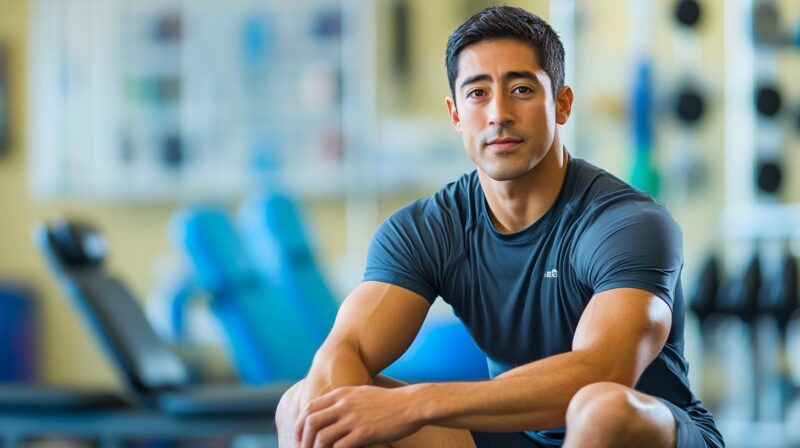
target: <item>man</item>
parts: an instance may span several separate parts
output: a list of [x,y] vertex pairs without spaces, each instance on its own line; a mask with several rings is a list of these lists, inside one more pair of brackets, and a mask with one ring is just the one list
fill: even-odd
[[[390,446],[395,447],[687,447],[723,446],[712,417],[690,393],[683,353],[682,236],[668,212],[650,197],[584,161],[571,157],[561,143],[558,129],[568,121],[574,92],[564,84],[563,45],[546,22],[518,8],[493,7],[474,15],[449,37],[446,58],[451,94],[445,101],[451,119],[477,169],[428,198],[416,201],[384,221],[371,244],[364,281],[344,300],[331,334],[316,355],[308,377],[288,391],[281,402],[276,418],[281,446],[322,447]],[[405,385],[378,375],[409,346],[437,295],[451,304],[487,357],[493,378],[487,381]]]

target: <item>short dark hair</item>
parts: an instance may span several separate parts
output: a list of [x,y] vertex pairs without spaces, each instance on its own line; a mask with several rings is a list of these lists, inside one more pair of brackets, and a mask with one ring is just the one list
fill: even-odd
[[547,22],[538,16],[520,8],[507,6],[493,6],[478,12],[457,28],[448,38],[445,60],[450,91],[455,100],[455,80],[457,76],[459,55],[466,47],[483,41],[506,38],[517,40],[531,46],[537,56],[539,64],[550,77],[554,99],[564,83],[564,47],[558,35]]

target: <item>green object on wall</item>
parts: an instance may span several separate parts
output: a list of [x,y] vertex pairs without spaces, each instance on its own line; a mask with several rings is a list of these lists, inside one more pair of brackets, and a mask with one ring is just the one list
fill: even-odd
[[658,198],[659,194],[660,180],[659,173],[651,156],[652,154],[650,148],[637,148],[634,159],[630,180],[631,185],[640,190],[650,193],[653,197]]

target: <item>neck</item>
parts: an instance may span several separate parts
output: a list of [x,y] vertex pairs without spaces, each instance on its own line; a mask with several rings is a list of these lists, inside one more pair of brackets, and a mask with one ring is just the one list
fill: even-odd
[[556,138],[553,145],[542,160],[531,170],[521,177],[513,180],[497,181],[492,179],[479,169],[478,174],[486,198],[493,224],[500,233],[510,234],[523,230],[537,221],[548,211],[555,201],[563,183],[566,172],[568,158],[566,149],[561,145],[560,140]]

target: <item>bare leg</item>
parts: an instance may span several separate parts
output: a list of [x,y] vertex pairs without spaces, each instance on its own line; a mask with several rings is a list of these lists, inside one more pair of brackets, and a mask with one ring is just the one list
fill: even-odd
[[[463,429],[458,429],[430,426],[426,426],[412,435],[389,444],[374,445],[370,448],[423,448],[430,447],[453,448],[475,448],[470,431]],[[299,391],[302,386],[302,380],[290,388],[283,396],[276,411],[276,423],[280,448],[291,448],[295,446],[293,433],[295,421],[300,412]],[[406,384],[383,375],[378,375],[374,380],[374,385],[387,388],[400,387]]]
[[598,448],[603,447],[636,447],[673,448],[676,443],[676,426],[674,418],[668,407],[658,399],[619,384],[609,382],[591,384],[578,391],[571,401],[567,411],[566,422],[567,432],[564,447]]

